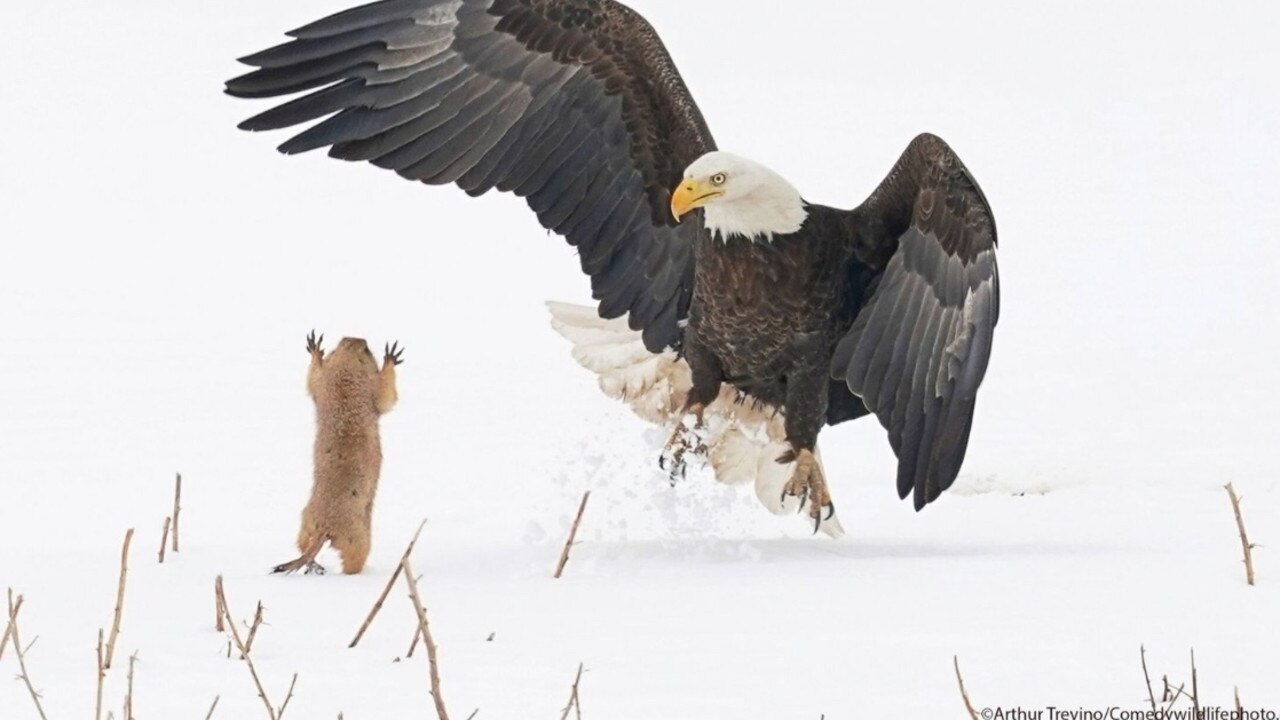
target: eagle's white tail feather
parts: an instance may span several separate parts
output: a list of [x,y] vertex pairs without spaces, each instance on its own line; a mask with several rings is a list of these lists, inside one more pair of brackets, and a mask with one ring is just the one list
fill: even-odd
[[724,432],[718,439],[713,436],[709,449],[709,459],[714,469],[717,480],[723,483],[736,485],[756,482],[761,450],[759,444],[750,439],[739,429],[735,427]]
[[547,305],[555,320],[560,321],[571,327],[580,328],[592,328],[606,330],[614,330],[620,332],[632,332],[625,317],[611,320],[607,320],[600,317],[598,312],[594,307],[550,301]]
[[634,333],[628,329],[618,330],[603,328],[575,326],[556,320],[552,324],[560,334],[569,339],[577,346],[586,346],[608,344],[629,344],[636,340]]
[[[672,428],[685,404],[692,383],[689,365],[674,352],[654,354],[645,349],[640,333],[629,329],[626,319],[602,320],[594,308],[562,303],[548,302],[553,328],[574,345],[573,356],[579,364],[597,374],[602,391],[608,396],[625,402],[644,420]],[[718,481],[728,484],[754,483],[758,499],[775,515],[802,511],[796,498],[782,499],[782,491],[795,466],[776,462],[788,450],[783,414],[750,401],[739,402],[739,394],[727,384],[719,397],[704,413],[710,462]],[[833,537],[844,535],[838,519],[824,520],[819,529]]]
[[799,512],[798,499],[790,497],[784,499],[782,493],[795,467],[795,463],[782,464],[776,460],[790,450],[789,446],[784,442],[770,442],[758,448],[755,490],[759,501],[774,514],[779,515]]
[[625,368],[631,368],[648,364],[653,360],[664,358],[650,353],[640,340],[628,343],[604,343],[588,345],[580,345],[574,348],[573,355],[576,361],[587,369],[601,375]]

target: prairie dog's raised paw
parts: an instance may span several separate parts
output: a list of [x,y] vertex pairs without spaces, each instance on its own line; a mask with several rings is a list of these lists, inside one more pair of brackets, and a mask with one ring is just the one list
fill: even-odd
[[403,358],[404,348],[400,347],[398,341],[384,346],[384,363],[390,363],[396,366],[403,364]]
[[323,356],[324,352],[323,348],[324,336],[322,333],[318,338],[314,329],[313,329],[307,338],[307,351],[314,356]]

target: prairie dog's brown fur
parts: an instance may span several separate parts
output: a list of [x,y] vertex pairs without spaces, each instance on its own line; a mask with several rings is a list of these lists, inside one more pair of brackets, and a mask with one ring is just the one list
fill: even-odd
[[314,479],[311,497],[302,514],[302,522],[297,542],[301,557],[276,568],[276,573],[318,569],[313,560],[327,540],[341,555],[344,573],[357,574],[363,570],[371,545],[371,518],[382,459],[378,419],[392,409],[397,401],[396,366],[402,362],[399,346],[387,347],[380,370],[365,340],[345,337],[327,358],[322,348],[323,336],[317,341],[313,332],[307,339],[311,360],[307,385],[316,407],[317,430],[314,448]]

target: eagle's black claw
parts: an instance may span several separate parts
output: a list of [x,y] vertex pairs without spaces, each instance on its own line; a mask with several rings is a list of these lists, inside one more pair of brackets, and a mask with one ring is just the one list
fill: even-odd
[[673,486],[687,478],[689,460],[691,456],[705,456],[708,450],[699,426],[692,427],[682,421],[677,426],[659,458],[658,468],[666,473],[669,483]]
[[687,472],[687,466],[683,459],[683,453],[669,454],[665,452],[660,455],[658,463],[659,469],[665,473],[669,484],[673,487],[678,483],[686,478]]
[[318,340],[314,328],[307,337],[307,352],[315,354],[323,354],[323,346],[324,336],[320,335]]
[[808,501],[810,492],[808,487],[806,485],[797,497],[799,498],[799,507],[797,511],[797,515],[803,512]]
[[833,519],[836,511],[834,503],[833,502],[828,505],[829,510],[827,515],[824,521],[829,521]]

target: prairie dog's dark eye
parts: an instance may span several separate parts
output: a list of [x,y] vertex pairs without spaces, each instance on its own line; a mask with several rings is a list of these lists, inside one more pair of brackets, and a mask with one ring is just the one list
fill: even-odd
[[719,173],[711,177],[712,184],[716,186],[720,186],[724,185],[727,181],[727,175],[724,173]]

